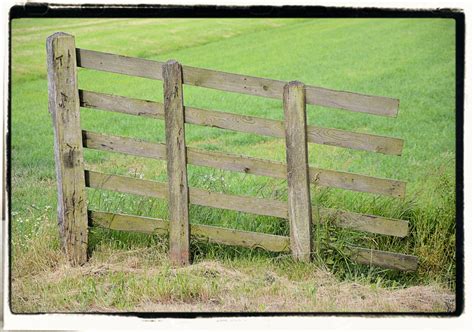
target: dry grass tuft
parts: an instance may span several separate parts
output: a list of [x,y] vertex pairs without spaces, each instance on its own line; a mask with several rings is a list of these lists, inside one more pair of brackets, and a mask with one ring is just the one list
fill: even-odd
[[[123,312],[127,311],[148,312],[335,312],[446,312],[454,310],[454,295],[448,290],[435,286],[419,286],[395,289],[388,289],[367,283],[341,282],[326,270],[315,268],[289,272],[268,260],[255,261],[248,263],[228,261],[204,260],[183,268],[175,268],[170,265],[165,253],[149,247],[124,250],[99,247],[88,263],[79,267],[72,267],[57,257],[55,264],[50,264],[48,269],[35,269],[34,273],[21,274],[16,271],[12,284],[13,292],[13,311],[18,312]],[[295,269],[302,268],[295,264]]]

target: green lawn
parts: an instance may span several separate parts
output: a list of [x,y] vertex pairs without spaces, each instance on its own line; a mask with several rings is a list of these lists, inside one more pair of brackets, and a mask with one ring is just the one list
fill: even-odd
[[[396,119],[312,106],[308,106],[308,124],[404,138],[404,153],[399,157],[312,144],[309,148],[310,163],[315,166],[407,181],[407,197],[403,200],[334,189],[312,188],[312,202],[325,206],[410,220],[410,235],[403,240],[325,227],[320,233],[324,246],[350,244],[417,255],[421,260],[417,273],[399,273],[353,264],[337,251],[323,250],[322,260],[309,264],[291,264],[287,257],[261,252],[193,242],[194,259],[197,263],[211,260],[252,273],[269,270],[280,276],[304,285],[304,295],[294,293],[295,298],[315,295],[305,287],[314,282],[313,270],[328,270],[341,282],[359,282],[382,287],[402,288],[417,285],[438,285],[444,289],[453,289],[455,278],[455,25],[453,20],[432,19],[121,19],[19,19],[12,22],[12,133],[11,137],[13,280],[12,302],[17,311],[112,309],[133,310],[141,302],[140,297],[165,299],[169,301],[210,301],[223,291],[222,284],[183,272],[183,278],[169,281],[165,238],[92,229],[90,237],[91,265],[112,261],[126,264],[115,256],[126,255],[136,260],[134,264],[143,270],[153,266],[158,269],[160,289],[144,286],[155,282],[142,274],[111,271],[81,279],[78,273],[66,272],[60,251],[56,223],[56,187],[54,167],[52,122],[47,107],[45,40],[52,32],[61,31],[75,35],[77,47],[164,61],[174,58],[186,65],[288,81],[293,80],[333,89],[400,98],[400,114]],[[285,161],[284,140],[205,127],[186,125],[186,142],[190,146]],[[226,193],[286,199],[286,182],[199,167],[188,166],[190,185]],[[283,120],[282,101],[185,86],[185,104],[190,106]],[[82,127],[89,130],[164,142],[164,122],[88,109],[81,110]],[[162,82],[79,69],[79,88],[158,101],[162,101]],[[288,234],[287,224],[280,219],[194,206],[190,209],[192,222],[284,235]],[[166,180],[166,163],[113,154],[85,151],[86,164],[92,168],[114,173],[159,180]],[[167,217],[165,202],[126,195],[88,190],[89,205],[100,209],[153,216]],[[351,305],[312,307],[309,300],[301,310],[350,310]],[[232,288],[231,294],[246,294],[250,299],[257,285],[248,289]],[[102,296],[110,283],[123,286],[109,290],[111,298]],[[247,310],[272,310],[267,307],[249,306]]]

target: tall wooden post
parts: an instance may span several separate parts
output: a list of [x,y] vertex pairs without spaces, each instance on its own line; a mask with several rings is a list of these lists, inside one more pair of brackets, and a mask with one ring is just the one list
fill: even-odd
[[80,111],[77,81],[76,52],[74,36],[63,33],[56,33],[47,38],[48,88],[49,108],[54,124],[54,148],[58,189],[58,220],[60,231],[62,247],[72,264],[84,264],[87,260],[88,225],[83,159],[82,139],[80,124]]
[[190,240],[190,231],[188,211],[189,207],[189,198],[187,178],[187,169],[185,136],[183,97],[182,82],[183,78],[181,65],[175,61],[171,60],[162,66],[162,71],[164,91],[164,108],[166,139],[166,145],[167,167],[169,190],[169,217],[170,221],[169,225],[170,258],[173,264],[180,266],[189,264],[190,260],[189,244]]
[[293,81],[284,86],[283,100],[285,119],[286,152],[287,166],[288,194],[290,233],[290,244],[293,257],[297,260],[304,261],[309,261],[311,258],[312,244],[312,232],[311,207],[309,183],[308,162],[306,124],[306,113],[305,86],[302,82]]

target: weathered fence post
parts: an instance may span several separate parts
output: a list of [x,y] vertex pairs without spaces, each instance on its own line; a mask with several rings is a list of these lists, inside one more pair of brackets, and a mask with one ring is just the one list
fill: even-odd
[[290,244],[293,257],[297,260],[304,261],[309,261],[311,258],[312,244],[312,232],[311,205],[309,183],[307,143],[306,122],[306,112],[305,87],[303,83],[296,81],[285,84],[283,96],[283,100],[285,119],[286,152],[287,166],[288,194],[288,202],[289,206],[288,211],[290,226]]
[[183,103],[182,74],[182,68],[180,64],[173,60],[169,60],[162,68],[164,96],[164,109],[166,133],[166,145],[167,167],[169,190],[169,226],[170,258],[173,264],[181,266],[189,264],[190,260],[189,244],[190,238],[190,231],[188,211],[189,205],[189,198],[187,178],[187,166],[185,140],[184,111]]
[[77,81],[76,52],[74,36],[63,33],[56,33],[47,38],[48,87],[49,95],[49,110],[52,116],[54,125],[54,148],[58,189],[58,221],[60,228],[61,241],[62,247],[72,264],[82,264],[87,261],[88,223],[83,160],[83,153],[80,123],[80,111]]

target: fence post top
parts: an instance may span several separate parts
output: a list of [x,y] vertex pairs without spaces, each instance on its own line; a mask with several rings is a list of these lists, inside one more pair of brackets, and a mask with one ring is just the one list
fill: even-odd
[[177,60],[173,59],[171,59],[167,61],[166,64],[167,65],[180,65],[180,64]]
[[285,87],[304,87],[305,85],[304,83],[296,80],[295,81],[291,81],[286,84]]
[[47,43],[49,44],[51,41],[61,37],[67,37],[74,38],[74,35],[72,35],[67,33],[61,32],[57,32],[47,37]]
[[73,35],[62,32],[57,32],[47,37],[46,42],[46,49],[49,50],[48,52],[53,50],[53,42],[61,38],[69,38],[69,39],[74,41],[75,40]]

